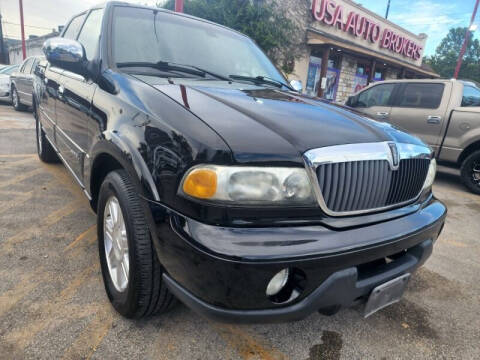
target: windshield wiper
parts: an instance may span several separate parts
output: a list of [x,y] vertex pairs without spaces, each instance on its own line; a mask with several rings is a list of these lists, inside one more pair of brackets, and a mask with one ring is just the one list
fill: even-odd
[[276,86],[280,88],[285,87],[289,89],[294,91],[294,89],[289,85],[279,80],[274,79],[266,76],[253,76],[233,75],[229,75],[229,78],[236,80],[240,80],[251,81],[255,83],[268,84],[270,84]]
[[128,62],[116,63],[117,67],[121,68],[130,67],[148,67],[156,69],[161,71],[170,72],[175,71],[198,76],[203,77],[207,74],[222,80],[229,81],[231,80],[226,77],[207,70],[202,69],[198,67],[191,65],[174,63],[170,62],[158,61],[160,62]]

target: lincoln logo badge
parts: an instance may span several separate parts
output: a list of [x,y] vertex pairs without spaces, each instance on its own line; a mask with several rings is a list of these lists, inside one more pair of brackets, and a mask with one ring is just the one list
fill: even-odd
[[393,163],[393,167],[396,168],[399,166],[399,155],[396,144],[394,143],[388,143],[389,146],[392,154]]

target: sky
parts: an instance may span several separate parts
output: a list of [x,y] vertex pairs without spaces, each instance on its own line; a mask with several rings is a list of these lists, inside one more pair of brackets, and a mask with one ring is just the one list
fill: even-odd
[[[473,9],[475,0],[391,0],[389,19],[394,22],[414,33],[426,33],[428,38],[424,55],[432,55],[442,39],[451,27],[468,26]],[[59,25],[64,25],[71,16],[84,10],[102,1],[103,0],[23,0],[24,16],[26,36],[46,34]],[[19,15],[18,0],[0,0],[0,11],[2,15],[4,36],[20,39],[20,20]],[[387,0],[357,0],[363,6],[383,16],[385,15]],[[153,5],[162,0],[127,0],[130,2]],[[476,23],[480,26],[480,13],[478,13]],[[476,35],[478,39],[480,30],[478,30]]]
[[[475,3],[475,0],[391,0],[389,15],[388,19],[393,22],[416,34],[423,33],[428,34],[427,45],[423,55],[430,55],[434,54],[436,48],[447,34],[450,28],[455,27],[468,27]],[[385,16],[388,0],[358,0],[357,2],[366,8],[379,14]],[[480,26],[480,11],[477,15],[475,23]],[[478,38],[479,29],[475,36]]]

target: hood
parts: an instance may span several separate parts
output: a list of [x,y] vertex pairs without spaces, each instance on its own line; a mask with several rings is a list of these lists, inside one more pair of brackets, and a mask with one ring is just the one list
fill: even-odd
[[292,92],[281,91],[274,88],[253,86],[236,83],[197,81],[159,84],[156,77],[156,83],[150,84],[196,115],[220,135],[231,148],[237,162],[293,161],[298,162],[305,151],[315,148],[344,144],[389,141],[422,144],[419,140],[388,125],[369,119],[346,108]]
[[0,83],[9,83],[10,81],[10,76],[5,74],[0,74]]

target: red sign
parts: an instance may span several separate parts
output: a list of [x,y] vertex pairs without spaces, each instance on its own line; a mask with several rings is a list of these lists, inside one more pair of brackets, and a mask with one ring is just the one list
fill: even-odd
[[382,29],[380,24],[374,20],[353,11],[346,14],[342,5],[337,3],[333,0],[313,0],[312,5],[312,9],[313,15],[316,20],[325,24],[339,29],[356,37],[361,37],[373,43],[379,43],[380,47],[416,60],[420,59],[423,47],[415,42],[388,28]]

